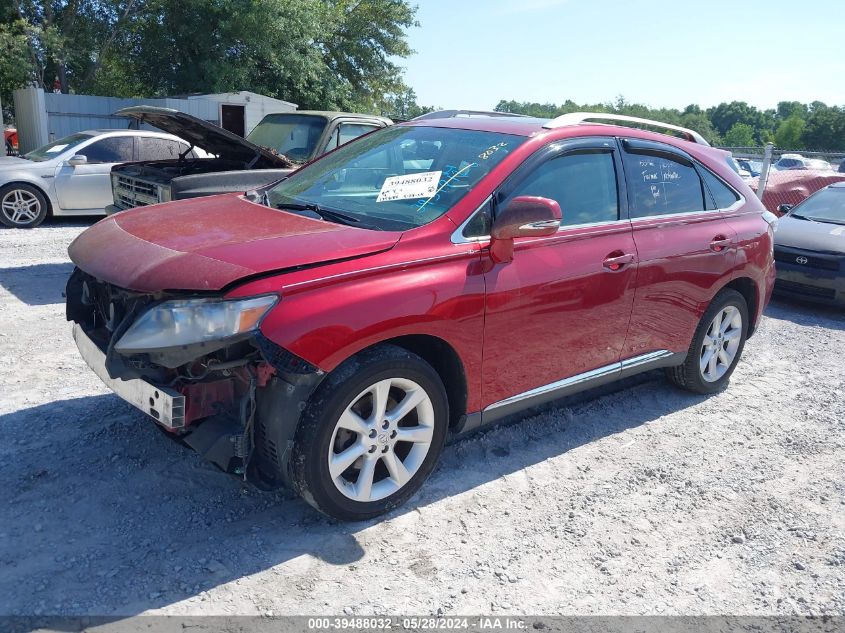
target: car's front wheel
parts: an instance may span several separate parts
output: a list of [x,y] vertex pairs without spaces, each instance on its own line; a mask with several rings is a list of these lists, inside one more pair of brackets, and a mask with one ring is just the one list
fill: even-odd
[[684,364],[667,370],[667,375],[672,383],[680,387],[697,393],[708,394],[721,390],[727,383],[738,362],[746,340],[749,320],[747,303],[740,293],[731,289],[723,289],[714,299],[702,317],[695,333]]
[[23,183],[16,183],[0,188],[0,222],[9,227],[16,228],[32,228],[42,223],[47,215],[49,205],[43,193],[34,187]]
[[297,431],[293,457],[293,481],[295,489],[308,503],[325,514],[341,520],[364,520],[381,514],[405,502],[421,485],[431,472],[442,450],[448,422],[448,402],[442,382],[432,367],[417,355],[391,345],[383,345],[364,352],[343,363],[328,377],[309,401]]

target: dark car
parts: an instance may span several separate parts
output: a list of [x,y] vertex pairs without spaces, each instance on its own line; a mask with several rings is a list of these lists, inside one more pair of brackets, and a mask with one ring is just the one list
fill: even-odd
[[777,279],[774,291],[780,295],[810,301],[841,305],[845,305],[845,183],[836,183],[818,191],[797,206],[781,205],[780,210],[788,212],[780,219],[776,234],[774,256],[777,263]]
[[[727,162],[728,153],[709,146],[698,133],[670,125],[617,115],[575,113],[548,120],[518,117],[454,117],[419,120],[379,130],[324,155],[264,190],[174,202],[112,215],[80,235],[68,249],[76,268],[67,286],[67,315],[82,356],[110,388],[223,468],[268,486],[289,485],[318,510],[337,518],[360,520],[388,511],[409,498],[432,471],[447,438],[455,438],[569,394],[655,368],[665,368],[673,384],[701,394],[715,393],[726,385],[768,301],[774,281],[772,217]],[[640,123],[682,134],[683,139],[617,124]]]

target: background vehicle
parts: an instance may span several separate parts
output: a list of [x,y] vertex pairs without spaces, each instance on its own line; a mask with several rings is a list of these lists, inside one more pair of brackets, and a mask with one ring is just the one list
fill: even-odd
[[[383,129],[320,158],[274,186],[246,195],[227,195],[116,214],[79,235],[68,251],[77,268],[67,285],[67,311],[81,355],[106,384],[223,468],[271,485],[290,485],[318,510],[341,519],[362,519],[383,513],[407,500],[432,470],[445,441],[568,394],[661,366],[675,385],[703,394],[724,388],[770,296],[774,275],[770,216],[728,163],[728,153],[712,148],[693,130],[618,115],[574,113],[553,119],[471,117],[422,120]],[[644,123],[682,134],[684,139],[606,123]]]
[[16,128],[6,128],[4,130],[5,152],[7,156],[13,156],[18,154],[18,134]]
[[[838,173],[831,170],[825,171],[797,169],[790,169],[782,171],[770,172],[763,197],[763,203],[767,210],[776,214],[781,215],[780,207],[785,204],[797,205],[813,193],[833,183],[845,181],[845,173]],[[756,191],[759,179],[755,178],[748,181],[749,186]]]
[[826,171],[832,169],[829,162],[821,159],[807,158],[799,154],[784,154],[772,166],[777,170],[803,170],[801,169]]
[[186,142],[175,136],[158,132],[127,130],[93,130],[74,134],[48,144],[21,157],[0,157],[0,221],[8,227],[29,228],[39,225],[48,215],[101,215],[111,200],[110,170],[117,164],[138,159],[157,160],[178,156],[186,151],[190,156],[193,152]]
[[116,113],[150,125],[189,140],[193,145],[213,154],[213,158],[180,157],[167,160],[144,161],[117,167],[112,172],[113,204],[106,210],[111,213],[135,207],[175,200],[253,189],[281,179],[298,166],[359,136],[391,124],[391,120],[381,117],[343,112],[299,111],[266,115],[245,139],[220,127],[179,111],[151,106],[138,106],[121,110]]
[[762,166],[762,162],[749,159],[741,158],[736,158],[735,160],[740,168],[748,173],[752,177],[759,177]]
[[818,191],[796,206],[782,205],[780,210],[786,214],[780,219],[775,237],[774,257],[777,262],[777,280],[774,292],[784,296],[821,303],[845,305],[845,181],[828,186]]

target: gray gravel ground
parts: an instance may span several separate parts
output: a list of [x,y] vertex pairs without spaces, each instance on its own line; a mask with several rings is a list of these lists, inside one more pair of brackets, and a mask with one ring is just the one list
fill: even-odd
[[142,415],[109,393],[78,356],[63,314],[61,291],[71,269],[65,248],[85,224],[56,222],[30,231],[0,230],[0,613],[23,614],[451,614],[845,614],[845,369],[845,312],[774,302],[726,391],[706,399],[674,390],[658,375],[590,401],[575,402],[447,448],[441,466],[411,503],[381,520],[354,524],[332,524],[286,493],[264,494],[208,466],[189,450],[169,440]]

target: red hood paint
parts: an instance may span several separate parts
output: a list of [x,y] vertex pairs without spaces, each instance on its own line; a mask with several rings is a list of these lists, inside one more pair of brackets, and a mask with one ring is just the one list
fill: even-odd
[[390,249],[399,240],[401,233],[360,229],[305,217],[250,202],[238,193],[221,195],[134,209],[104,219],[85,231],[73,241],[68,250],[71,260],[81,269],[97,278],[123,288],[146,292],[169,290],[218,290],[242,278],[256,274],[362,256]]

